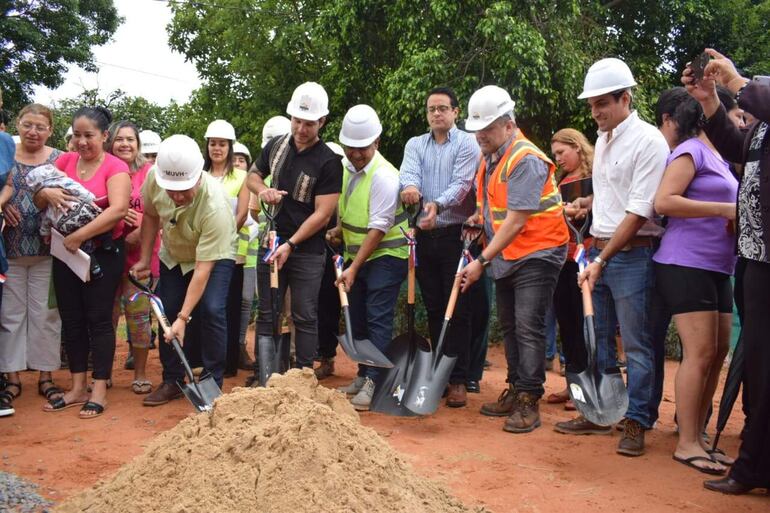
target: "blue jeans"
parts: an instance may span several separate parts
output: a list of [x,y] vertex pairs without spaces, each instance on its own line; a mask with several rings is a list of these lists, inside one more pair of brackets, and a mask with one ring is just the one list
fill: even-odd
[[[369,339],[375,347],[384,352],[390,343],[393,335],[393,321],[400,288],[407,274],[408,268],[408,260],[386,255],[366,262],[358,273],[349,296],[349,308],[354,339]],[[378,368],[359,364],[358,376],[365,376],[374,380],[377,376]]]
[[[617,354],[615,340],[615,328],[619,324],[627,361],[627,368],[629,404],[626,417],[637,421],[645,427],[653,427],[652,410],[654,403],[656,375],[655,352],[653,346],[653,323],[651,305],[654,292],[654,271],[652,259],[653,248],[634,248],[615,255],[604,270],[594,289],[592,296],[595,313],[595,328],[597,347],[597,370],[616,368]],[[588,255],[590,261],[601,252],[592,247]]]
[[[213,376],[218,385],[222,386],[227,347],[227,322],[226,309],[229,286],[234,267],[234,260],[224,259],[216,262],[211,272],[202,297],[192,313],[192,320],[185,330],[184,351],[187,358],[195,362],[200,358],[206,372]],[[166,315],[171,322],[175,320],[182,307],[193,272],[183,275],[179,265],[170,270],[161,262],[157,293],[163,303]],[[160,358],[163,368],[163,383],[184,382],[185,374],[182,364],[173,348],[162,341],[159,345]]]
[[552,300],[561,266],[539,259],[528,260],[512,274],[495,281],[498,315],[503,333],[508,370],[508,383],[514,384],[518,392],[526,392],[540,397],[544,394],[546,341],[545,336],[546,312]]

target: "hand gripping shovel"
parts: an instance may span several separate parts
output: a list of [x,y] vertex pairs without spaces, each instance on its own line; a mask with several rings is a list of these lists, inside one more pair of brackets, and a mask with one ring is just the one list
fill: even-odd
[[[274,372],[284,373],[288,368],[288,357],[283,357],[290,352],[286,347],[280,332],[280,318],[281,306],[279,300],[279,285],[277,264],[274,262],[270,264],[270,297],[272,328],[273,336],[258,335],[257,340],[257,349],[259,358],[259,370],[258,381],[261,386],[266,386],[267,381]],[[280,242],[275,229],[275,219],[280,209],[280,205],[271,205],[261,202],[262,211],[267,219],[269,229],[266,241],[268,250],[263,259],[266,263],[278,247]],[[260,295],[265,294],[266,291],[259,291]]]
[[[189,383],[178,385],[186,397],[199,412],[209,411],[213,406],[213,401],[223,393],[212,376],[201,377],[197,383],[178,339],[174,336],[171,343],[184,368]],[[130,298],[133,302],[139,294],[147,296],[150,302],[151,308],[165,334],[169,334],[171,330],[170,324],[165,314],[162,302],[159,297],[152,293],[149,287],[141,283],[129,273],[129,280],[141,291]]]
[[[586,280],[582,286],[582,291],[584,318],[584,335],[587,354],[587,366],[583,371],[578,373],[567,370],[566,375],[570,395],[579,413],[591,422],[599,425],[606,426],[616,423],[622,419],[628,407],[628,397],[626,387],[619,369],[609,370],[596,368],[596,339],[594,325],[594,315],[591,292]],[[583,234],[590,223],[587,217],[580,230],[576,229],[567,218],[566,222],[569,228],[575,234],[577,246],[576,258],[581,272],[585,269],[587,262],[583,245]]]
[[417,350],[415,357],[414,370],[403,400],[403,404],[412,411],[420,415],[427,415],[435,413],[458,357],[445,355],[443,350],[446,333],[458,298],[461,282],[460,272],[472,259],[469,252],[470,245],[477,240],[483,231],[480,225],[463,225],[463,236],[464,248],[458,264],[457,270],[447,306],[439,338],[433,350],[429,351]]
[[419,348],[429,351],[431,346],[426,339],[416,333],[415,326],[415,286],[416,244],[414,230],[417,218],[422,210],[422,202],[405,208],[408,214],[409,232],[405,235],[409,243],[409,260],[407,306],[407,318],[408,328],[406,334],[402,334],[393,339],[384,354],[394,365],[391,369],[380,371],[376,380],[375,390],[369,410],[396,416],[412,416],[417,415],[402,404],[403,397],[414,370],[415,356]]
[[[355,362],[375,367],[392,368],[393,364],[371,341],[367,339],[357,340],[353,338],[349,309],[348,297],[344,287],[344,283],[340,283],[338,287],[341,305],[344,317],[346,330],[343,335],[338,336],[338,339],[348,357]],[[338,279],[342,275],[343,260],[342,256],[335,254],[331,257],[334,263],[336,275]]]

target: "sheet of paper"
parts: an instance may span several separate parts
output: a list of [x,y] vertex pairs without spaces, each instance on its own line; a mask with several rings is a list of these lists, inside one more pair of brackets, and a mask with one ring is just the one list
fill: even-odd
[[77,252],[72,253],[65,248],[63,244],[64,236],[56,230],[52,228],[51,237],[51,254],[63,262],[84,282],[90,281],[90,273],[91,257],[79,248]]

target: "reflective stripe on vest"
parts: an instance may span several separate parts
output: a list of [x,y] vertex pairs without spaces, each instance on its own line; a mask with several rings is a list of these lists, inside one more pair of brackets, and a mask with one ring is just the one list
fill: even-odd
[[544,162],[548,167],[548,176],[543,187],[537,211],[531,213],[524,226],[512,242],[503,250],[502,255],[505,260],[515,260],[540,250],[557,247],[566,244],[569,239],[568,232],[563,216],[563,206],[560,193],[555,180],[555,165],[542,151],[532,144],[519,129],[516,137],[498,163],[491,175],[487,176],[486,160],[482,157],[477,176],[477,205],[483,221],[485,201],[492,218],[492,229],[496,234],[507,215],[507,181],[516,170],[518,164],[526,155],[532,155]]
[[[376,152],[369,170],[364,175],[360,177],[353,191],[348,194],[352,173],[346,168],[344,169],[342,193],[339,200],[339,213],[343,239],[345,243],[345,260],[352,260],[360,249],[369,231],[368,225],[369,219],[369,203],[373,177],[376,172],[388,172],[398,175],[398,170],[383,157],[380,153]],[[401,231],[407,229],[407,215],[400,203],[396,210],[394,218],[394,224],[379,243],[367,260],[371,260],[380,256],[389,255],[404,259],[408,258],[408,242]]]

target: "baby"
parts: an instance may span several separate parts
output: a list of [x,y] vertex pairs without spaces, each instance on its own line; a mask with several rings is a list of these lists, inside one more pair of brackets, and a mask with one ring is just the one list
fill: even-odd
[[[65,237],[92,221],[103,211],[94,204],[95,196],[84,187],[50,164],[46,164],[32,169],[25,177],[26,183],[34,195],[43,188],[60,188],[77,199],[69,204],[69,209],[63,210],[50,205],[46,209],[42,216],[41,222],[40,233],[46,240],[50,240],[51,228],[55,229]],[[91,279],[99,279],[103,273],[93,254],[97,246],[96,241],[100,242],[103,249],[111,250],[112,244],[112,235],[108,232],[86,241],[82,244],[81,249],[91,256]],[[7,198],[6,186],[0,199],[0,205],[4,203]]]

